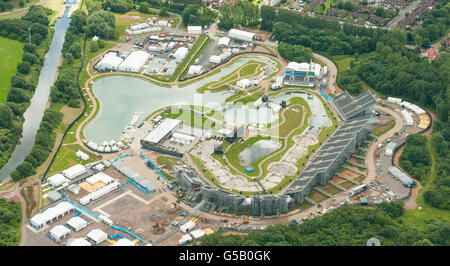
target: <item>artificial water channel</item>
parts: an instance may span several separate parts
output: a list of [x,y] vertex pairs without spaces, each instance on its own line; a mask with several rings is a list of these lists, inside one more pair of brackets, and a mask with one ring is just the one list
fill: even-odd
[[55,79],[59,62],[61,57],[61,52],[67,30],[70,24],[71,19],[67,15],[70,9],[69,5],[76,4],[78,1],[74,1],[66,3],[67,6],[62,17],[58,19],[54,26],[54,33],[51,45],[45,57],[45,61],[40,73],[38,84],[36,88],[29,107],[24,114],[24,120],[21,141],[16,147],[7,163],[0,170],[0,181],[8,177],[15,168],[24,161],[25,157],[30,153],[34,144],[37,132],[39,128],[45,110],[47,105],[51,87]]
[[[263,62],[268,65],[275,62],[268,57],[252,55],[241,59],[224,68],[217,74],[207,77],[183,87],[177,87],[167,88],[139,78],[123,75],[117,75],[100,78],[93,85],[93,91],[100,104],[100,108],[95,118],[86,125],[83,132],[86,139],[95,143],[100,144],[105,141],[116,140],[120,138],[122,130],[126,127],[132,119],[135,112],[142,112],[144,118],[163,107],[187,105],[205,106],[223,112],[225,121],[248,124],[255,123],[268,124],[279,118],[279,114],[273,112],[271,108],[264,106],[260,108],[251,108],[247,106],[231,105],[224,106],[225,99],[231,95],[223,92],[209,93],[197,93],[197,89],[208,83],[219,80],[223,77],[231,73],[251,60]],[[320,127],[332,125],[318,96],[313,95],[312,99],[308,99],[307,94],[303,92],[286,92],[274,97],[270,101],[279,102],[295,97],[301,97],[307,100],[314,115],[310,119],[310,123]]]

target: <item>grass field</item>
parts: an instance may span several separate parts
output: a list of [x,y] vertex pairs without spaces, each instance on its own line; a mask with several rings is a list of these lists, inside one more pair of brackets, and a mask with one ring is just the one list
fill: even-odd
[[176,119],[183,121],[183,124],[192,127],[196,128],[209,129],[213,128],[215,126],[215,122],[207,118],[203,117],[202,117],[191,112],[185,111],[173,111],[165,115],[169,118]]
[[[69,145],[61,147],[49,172],[47,176],[51,176],[51,174],[60,171],[64,170],[76,164],[83,164],[83,165],[94,162],[99,160],[100,158],[89,152],[85,150],[78,144],[72,144],[74,145]],[[89,160],[83,162],[81,159],[77,158],[75,154],[79,150],[84,152],[90,156]]]
[[23,53],[23,43],[18,41],[12,40],[6,38],[0,37],[0,62],[2,62],[0,68],[0,103],[5,102],[6,98],[11,86],[11,77],[14,76],[17,70],[17,65],[21,62]]

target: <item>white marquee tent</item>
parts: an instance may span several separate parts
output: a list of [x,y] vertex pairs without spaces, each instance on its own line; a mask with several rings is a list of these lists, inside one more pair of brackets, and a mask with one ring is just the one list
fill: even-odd
[[85,239],[83,238],[78,238],[74,239],[74,240],[70,242],[69,246],[91,246],[91,243]]
[[58,225],[56,226],[49,231],[51,232],[49,232],[52,237],[59,241],[62,239],[60,238],[65,238],[70,232],[71,234],[71,230],[66,227],[62,225]]
[[118,68],[119,71],[130,72],[139,72],[140,70],[144,65],[150,57],[150,54],[147,53],[142,51],[134,51],[122,62]]
[[185,58],[187,55],[189,51],[186,47],[180,47],[180,49],[179,47],[175,53],[174,52],[175,60],[177,63],[181,63]]
[[113,70],[117,70],[119,66],[123,61],[124,60],[120,57],[116,55],[118,54],[114,52],[109,52],[101,59],[97,65],[98,72],[99,71],[104,71]]
[[189,34],[201,34],[202,32],[202,27],[200,26],[189,26],[187,27],[188,33]]
[[135,246],[135,242],[134,244],[133,241],[130,240],[125,238],[122,238],[117,241],[112,245],[110,246]]
[[66,223],[70,226],[76,230],[74,231],[79,231],[84,228],[88,226],[88,222],[83,219],[79,217],[73,217]]
[[69,180],[65,178],[64,175],[60,174],[55,174],[47,179],[47,182],[51,185],[55,187],[60,185],[68,181]]
[[244,41],[251,42],[253,41],[256,34],[249,32],[235,29],[231,29],[229,32],[228,37]]
[[87,170],[86,170],[85,166],[81,165],[82,164],[77,164],[63,171],[64,176],[70,179],[72,179],[81,175],[85,173],[86,173]]
[[106,233],[99,229],[95,229],[91,231],[87,234],[87,237],[93,240],[97,245],[101,243],[107,239],[108,235]]

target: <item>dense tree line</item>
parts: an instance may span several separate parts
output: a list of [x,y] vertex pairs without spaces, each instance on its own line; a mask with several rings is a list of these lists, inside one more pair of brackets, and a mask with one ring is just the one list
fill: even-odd
[[365,246],[368,239],[374,237],[379,239],[382,245],[386,246],[441,245],[446,246],[450,244],[450,225],[438,221],[429,224],[422,230],[403,223],[399,219],[403,211],[403,201],[380,204],[376,209],[354,208],[348,205],[335,209],[326,215],[304,220],[299,226],[293,223],[268,226],[266,230],[250,232],[247,236],[233,235],[222,236],[220,232],[205,236],[200,239],[202,246],[232,245],[239,246],[274,246],[278,245],[287,246],[340,246],[344,245],[357,246]]
[[13,9],[17,7],[19,7],[20,8],[25,6],[26,5],[24,4],[29,2],[29,0],[24,0],[14,1],[14,2],[10,0],[0,0],[0,12],[8,11]]
[[217,16],[217,14],[215,11],[208,8],[190,4],[183,11],[181,15],[184,26],[193,25],[197,26],[201,26],[210,25],[214,20]]
[[21,206],[19,202],[14,201],[10,201],[0,198],[0,246],[15,246],[19,245],[20,241],[21,231]]
[[428,150],[426,145],[427,141],[426,136],[422,135],[408,135],[405,143],[406,145],[401,155],[399,160],[401,167],[409,173],[416,179],[420,181],[426,180],[430,173],[431,165],[431,156]]
[[278,47],[278,51],[282,57],[290,61],[301,62],[309,62],[312,58],[313,60],[313,54],[311,49],[300,45],[293,45],[286,43],[281,43]]
[[[48,37],[48,26],[44,23],[48,23],[48,9],[41,6],[34,6],[29,8],[27,14],[20,19],[12,19],[0,20],[0,36],[24,42],[22,60],[17,67],[17,72],[11,79],[11,87],[8,93],[5,103],[0,103],[0,169],[7,162],[15,146],[19,140],[22,132],[23,114],[28,107],[38,81],[40,70],[44,60],[41,54],[37,51],[37,47],[42,44],[43,40]],[[31,33],[31,44],[29,43],[29,28]]]
[[255,27],[259,25],[259,10],[257,6],[251,2],[247,0],[238,0],[233,4],[227,3],[222,4],[219,8],[220,14],[220,21],[217,26],[222,29],[228,30],[234,27],[240,26],[249,27]]

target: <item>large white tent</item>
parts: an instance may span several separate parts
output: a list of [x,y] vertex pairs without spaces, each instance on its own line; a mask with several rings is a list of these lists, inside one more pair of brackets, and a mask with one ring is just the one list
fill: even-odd
[[74,240],[70,242],[69,246],[91,246],[91,243],[85,239],[83,238],[78,238],[74,239]]
[[76,152],[76,156],[82,160],[87,161],[85,160],[89,160],[89,155],[80,150],[79,150]]
[[58,225],[56,226],[49,231],[50,235],[55,239],[59,241],[62,239],[60,238],[65,238],[70,232],[71,234],[71,230],[66,227],[62,225]]
[[85,196],[80,199],[80,203],[83,205],[85,205],[94,200],[95,200],[120,187],[120,183],[115,181],[101,188],[96,190],[89,194]]
[[188,222],[184,224],[181,226],[180,227],[180,231],[181,231],[185,233],[193,229],[195,226],[196,225],[195,222],[189,221]]
[[101,182],[107,185],[113,182],[114,180],[112,177],[103,172],[99,172],[90,177],[86,179],[87,182],[92,185],[98,182]]
[[241,79],[243,80],[239,80],[236,84],[236,86],[240,87],[241,88],[246,88],[250,87],[252,82],[250,81],[252,80],[246,79]]
[[180,49],[179,47],[175,53],[174,52],[175,60],[177,63],[181,63],[185,58],[187,55],[189,51],[186,47],[180,47]]
[[88,222],[83,219],[77,216],[70,219],[67,223],[70,226],[76,230],[74,231],[78,231],[88,226]]
[[115,242],[112,246],[135,246],[135,242],[134,244],[133,241],[130,240],[125,238],[122,238]]
[[249,32],[235,29],[231,29],[229,32],[228,37],[244,41],[251,42],[253,41],[256,35],[256,34]]
[[214,55],[210,57],[209,62],[215,64],[219,64],[221,62],[222,58],[220,56]]
[[82,164],[77,164],[63,171],[64,176],[70,179],[72,179],[81,175],[85,173],[86,173],[87,170],[86,170],[85,166],[81,165]]
[[106,233],[99,229],[95,229],[93,230],[87,234],[87,237],[93,240],[97,245],[101,243],[107,239],[108,235]]
[[115,52],[109,52],[101,59],[97,65],[97,70],[100,71],[117,70],[119,66],[123,61],[124,60],[120,57],[116,55],[118,54]]
[[61,202],[54,207],[49,208],[44,211],[45,212],[39,213],[37,214],[30,219],[30,225],[38,229],[44,226],[47,222],[52,222],[56,219],[61,216],[61,217],[64,216],[69,213],[74,209],[74,206],[69,203],[65,201]]
[[203,236],[205,235],[205,234],[202,229],[198,229],[193,231],[189,234],[195,239],[198,239]]
[[62,174],[55,174],[47,179],[47,182],[51,185],[55,187],[60,185],[68,181]]
[[181,239],[178,240],[179,244],[180,245],[184,244],[190,241],[192,241],[192,237],[188,234],[186,234],[182,236]]
[[150,56],[151,55],[147,53],[142,51],[134,51],[121,63],[119,67],[118,66],[119,71],[130,72],[139,72],[141,68],[142,68],[149,58]]
[[188,33],[189,34],[201,34],[202,32],[202,27],[200,26],[189,26],[187,27]]
[[230,38],[228,37],[223,37],[219,39],[218,46],[222,48],[224,47],[228,47],[230,42]]
[[406,122],[406,125],[410,126],[414,124],[413,119],[410,113],[406,110],[402,110],[401,113],[403,117]]

